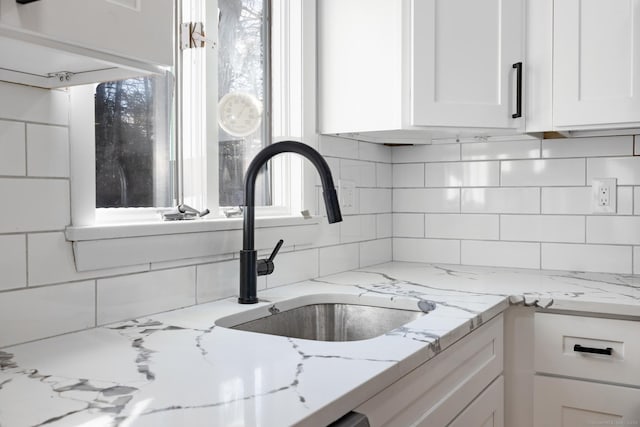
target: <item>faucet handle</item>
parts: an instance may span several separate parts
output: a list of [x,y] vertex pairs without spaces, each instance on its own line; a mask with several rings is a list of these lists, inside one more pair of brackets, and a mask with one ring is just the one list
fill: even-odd
[[257,274],[258,276],[271,274],[274,270],[274,265],[273,261],[282,246],[284,242],[281,238],[276,245],[274,249],[268,259],[261,259],[257,261]]
[[280,239],[276,245],[269,258],[268,257],[268,262],[273,262],[274,259],[282,246],[284,242],[283,239]]

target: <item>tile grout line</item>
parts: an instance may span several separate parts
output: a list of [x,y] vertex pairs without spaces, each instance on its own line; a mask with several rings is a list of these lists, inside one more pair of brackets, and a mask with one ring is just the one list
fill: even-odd
[[28,241],[29,241],[27,232],[24,234],[25,244],[25,282],[26,280],[25,287],[29,289],[29,282],[30,278],[29,269],[29,246]]
[[25,167],[24,176],[25,178],[29,177],[29,172],[28,174],[29,169],[28,160],[28,147],[27,128],[27,124],[25,121],[24,126],[24,153]]

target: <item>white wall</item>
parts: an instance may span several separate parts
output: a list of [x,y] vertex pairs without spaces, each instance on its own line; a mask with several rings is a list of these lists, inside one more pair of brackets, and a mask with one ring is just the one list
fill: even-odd
[[[237,295],[238,269],[237,254],[230,254],[209,258],[147,264],[133,267],[76,273],[71,244],[64,239],[64,228],[70,224],[68,94],[64,91],[51,91],[0,82],[0,251],[0,347],[93,327],[99,325]],[[332,226],[323,221],[323,232],[315,244],[285,248],[278,256],[275,274],[258,280],[261,287],[272,287],[391,260],[391,148],[372,144],[321,138],[320,149],[332,166],[335,181],[342,178],[356,181],[360,204],[356,214],[346,215],[343,223]],[[324,206],[318,205],[317,211],[324,214]]]
[[[640,274],[640,157],[634,154],[634,136],[629,136],[601,137],[541,140],[535,139],[498,142],[449,143],[409,147],[397,147],[392,150],[393,170],[393,260],[401,261],[435,262],[459,264]],[[618,178],[618,210],[616,215],[597,215],[591,213],[591,179],[596,178]],[[635,136],[636,154],[640,143],[640,136]]]

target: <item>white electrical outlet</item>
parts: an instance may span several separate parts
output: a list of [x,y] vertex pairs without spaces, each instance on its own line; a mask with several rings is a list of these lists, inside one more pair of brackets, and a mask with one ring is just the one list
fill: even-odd
[[346,180],[338,180],[338,193],[341,211],[344,214],[356,214],[356,189],[355,182]]
[[617,210],[617,178],[594,178],[592,181],[592,213],[611,214],[615,214]]

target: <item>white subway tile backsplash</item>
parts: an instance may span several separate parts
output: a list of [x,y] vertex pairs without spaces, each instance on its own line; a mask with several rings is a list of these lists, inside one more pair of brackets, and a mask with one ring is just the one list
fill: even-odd
[[397,164],[393,165],[393,176],[392,180],[394,188],[411,187],[425,187],[424,179],[425,174],[424,169],[424,164],[416,163],[412,164]]
[[461,191],[461,211],[464,213],[540,213],[540,188],[463,188]]
[[389,262],[392,260],[392,239],[379,239],[360,243],[359,253],[360,251],[360,267],[362,267]]
[[319,152],[324,156],[352,159],[359,159],[359,141],[326,135],[320,135],[319,140]]
[[631,251],[631,246],[586,245],[554,243],[542,243],[542,269],[598,272],[630,274],[632,270]]
[[55,177],[69,177],[69,140],[68,129],[64,127],[28,124],[27,127],[27,175],[32,176]]
[[332,274],[358,268],[360,260],[359,257],[359,244],[357,243],[323,248],[319,248],[319,272],[320,276]]
[[391,147],[386,146],[381,144],[359,141],[359,156],[360,160],[385,163],[391,163]]
[[501,161],[501,186],[560,186],[585,185],[585,159],[550,159],[546,160],[523,160]]
[[633,151],[633,136],[610,136],[606,137],[597,137],[579,138],[557,139],[542,140],[542,158],[581,157],[616,156],[632,155]]
[[499,215],[470,214],[426,214],[425,229],[425,235],[429,238],[477,239],[491,240],[495,240],[499,238]]
[[67,90],[50,90],[15,84],[0,82],[0,101],[0,117],[5,119],[23,121],[35,122],[58,125],[68,125],[68,114],[69,96]]
[[[276,270],[271,276],[258,278],[260,289],[389,261],[408,261],[538,268],[555,268],[640,274],[640,229],[636,220],[640,217],[640,160],[630,156],[631,136],[540,140],[535,139],[425,145],[392,147],[330,136],[320,136],[318,145],[330,166],[335,180],[351,180],[357,184],[354,215],[346,215],[343,224],[328,225],[324,220],[315,230],[319,238],[311,245],[303,243],[296,232],[276,260]],[[0,83],[0,99],[16,99],[16,103],[0,103],[0,199],[20,202],[21,210],[4,209],[0,214],[0,291],[0,346],[93,326],[97,315],[101,324],[238,294],[238,259],[234,253],[212,256],[193,254],[182,260],[171,259],[124,268],[76,272],[71,245],[64,239],[63,228],[69,223],[68,104],[68,93]],[[612,216],[592,216],[590,177],[618,177],[618,213]],[[262,254],[282,235],[282,229],[271,229],[258,232]],[[202,236],[209,244],[239,244],[237,233]],[[318,203],[316,209],[324,215],[324,206]]]
[[27,271],[26,258],[27,254],[26,245],[26,235],[0,235],[0,290],[3,290],[24,287],[27,285]]
[[393,188],[393,212],[411,212],[456,213],[460,211],[460,189],[399,189]]
[[617,206],[616,213],[620,215],[633,215],[633,187],[617,187]]
[[352,216],[344,216],[343,221],[339,224],[340,228],[340,243],[349,243],[367,240],[371,240],[376,238],[376,219],[375,215],[356,215]]
[[422,239],[402,238],[393,237],[393,261],[439,263],[456,264],[460,264],[460,241],[456,240]]
[[[202,303],[238,295],[239,291],[239,259],[209,264],[196,265],[196,295],[197,303]],[[265,277],[258,277],[258,287],[265,288]]]
[[[239,293],[239,259],[225,261],[207,264],[202,264],[195,266],[196,270],[196,298],[198,304],[205,302],[236,296],[237,297]],[[266,276],[259,276],[257,279],[257,290],[266,289]],[[286,253],[279,252],[278,256],[279,258]]]
[[325,246],[336,245],[340,243],[340,228],[341,228],[339,223],[330,224],[324,219],[320,221],[318,232],[316,238],[312,243],[316,246]]
[[542,188],[542,203],[541,210],[543,214],[592,214],[592,198],[591,187],[550,187],[548,188]]
[[384,239],[392,237],[393,226],[392,225],[393,221],[392,220],[392,214],[377,214],[376,217],[376,229],[377,227],[376,236],[379,239]]
[[274,272],[266,278],[268,288],[297,282],[314,278],[318,276],[318,270],[319,254],[318,249],[312,249],[310,250],[298,251],[279,254],[276,260]]
[[581,216],[551,215],[501,215],[500,220],[500,240],[523,241],[565,242],[574,243],[585,243],[585,217]]
[[61,230],[70,223],[70,207],[69,180],[60,180],[0,178],[0,199],[19,208],[7,208],[0,210],[0,233],[5,233],[29,231]]
[[595,158],[587,159],[587,183],[591,183],[592,178],[617,178],[617,185],[640,185],[640,157],[603,158]]
[[185,267],[177,269],[157,271],[112,278],[102,279],[97,280],[97,323],[100,325],[188,306],[195,304],[196,300],[196,267]]
[[393,237],[406,237],[421,238],[425,237],[424,230],[425,219],[423,214],[416,214],[394,213],[393,216]]
[[630,216],[592,216],[587,218],[587,243],[621,244],[640,245],[640,217]]
[[379,188],[390,188],[393,186],[392,175],[392,165],[385,163],[376,163],[376,186]]
[[540,140],[517,140],[515,141],[504,141],[473,143],[466,143],[462,144],[462,160],[493,160],[516,159],[540,158]]
[[504,267],[525,268],[537,269],[540,265],[540,243],[506,242],[499,241],[495,242],[464,240],[461,243],[461,264]]
[[377,188],[369,189],[363,188],[359,190],[359,211],[361,214],[382,213],[386,213],[391,212],[392,189],[381,189]]
[[63,232],[53,232],[49,233],[28,234],[28,243],[29,251],[28,255],[29,277],[29,286],[85,280],[92,278],[113,276],[146,271],[149,269],[149,264],[144,264],[121,268],[97,270],[82,272],[77,272],[71,242],[66,241]]
[[47,337],[88,328],[95,326],[95,281],[88,281],[7,292],[1,294],[0,301],[0,347]]
[[467,187],[478,186],[483,187],[500,185],[500,175],[499,162],[492,161],[488,162],[463,162],[426,164],[426,187]]
[[357,187],[376,187],[376,167],[375,163],[356,160],[350,160],[340,159],[340,180],[347,180],[355,182]]
[[392,163],[418,163],[431,162],[454,161],[460,160],[460,144],[440,144],[432,145],[421,145],[392,147]]
[[25,151],[25,126],[23,123],[4,121],[0,120],[0,154],[0,175],[10,175],[23,176],[26,174]]

